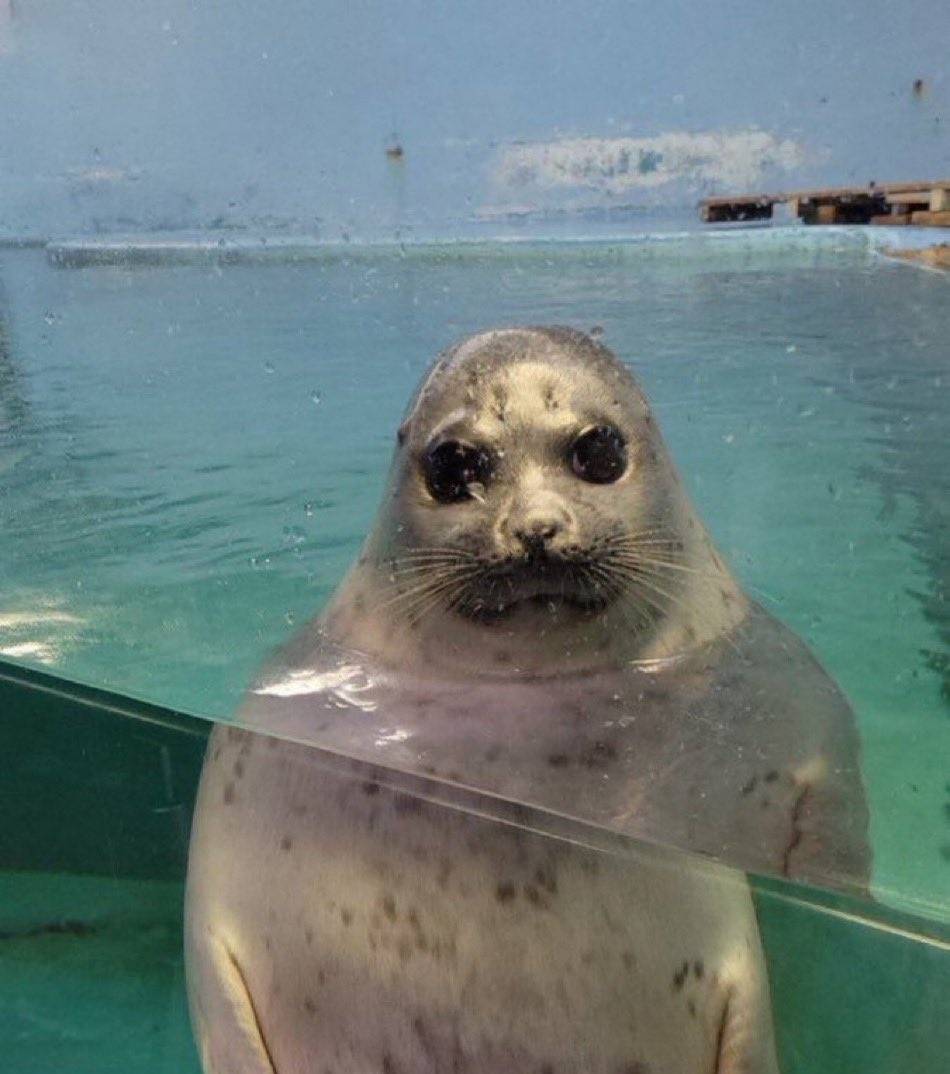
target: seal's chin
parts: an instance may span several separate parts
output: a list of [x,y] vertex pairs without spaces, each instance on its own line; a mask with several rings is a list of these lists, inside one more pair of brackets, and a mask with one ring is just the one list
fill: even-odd
[[610,601],[609,594],[594,582],[581,564],[567,561],[525,559],[514,561],[491,573],[470,597],[456,606],[457,612],[466,618],[486,624],[496,623],[519,614],[546,617],[580,616],[589,617],[603,612]]

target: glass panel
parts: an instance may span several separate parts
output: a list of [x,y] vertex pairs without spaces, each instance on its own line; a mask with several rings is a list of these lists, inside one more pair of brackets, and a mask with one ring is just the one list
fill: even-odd
[[[287,793],[285,823],[294,824],[308,788],[342,798],[349,841],[379,825],[387,828],[394,874],[381,867],[348,880],[331,910],[332,890],[292,921],[302,931],[297,944],[272,943],[273,959],[255,925],[300,888],[281,869],[317,866],[324,883],[351,858],[338,823],[311,817],[305,829],[322,852],[301,857],[279,826],[256,825],[251,783],[240,784],[231,802],[248,825],[241,854],[256,856],[253,868],[213,861],[192,903],[213,896],[247,960],[248,979],[262,1007],[274,1003],[281,962],[295,951],[311,951],[310,990],[298,997],[300,1017],[313,1021],[332,969],[339,989],[360,987],[363,1005],[381,1002],[396,1019],[400,994],[424,985],[430,959],[433,982],[457,987],[463,971],[491,976],[492,990],[473,993],[480,1003],[501,1003],[517,988],[519,1011],[557,1008],[558,1048],[548,1031],[530,1041],[532,1063],[598,1069],[610,1048],[664,1047],[662,1033],[650,1037],[635,1009],[620,1031],[611,1020],[610,988],[635,988],[644,960],[651,961],[650,1011],[669,1005],[683,1032],[709,1046],[708,1021],[720,1017],[734,921],[746,922],[750,889],[768,967],[777,1051],[786,1074],[819,1070],[940,1070],[950,1040],[942,1010],[950,981],[949,935],[931,921],[782,881],[748,878],[686,854],[665,851],[545,812],[436,782],[355,764],[315,749],[221,728],[219,763],[243,754],[253,781],[252,756],[279,766]],[[172,712],[10,668],[0,678],[6,758],[0,969],[3,996],[0,1029],[11,1069],[66,1067],[100,1071],[199,1072],[185,1004],[181,910],[187,837],[208,726]],[[474,1047],[446,999],[443,1024],[407,1017],[406,1056],[430,1048]],[[498,934],[479,948],[465,927],[476,911],[491,919]],[[495,1016],[495,1047],[511,1046],[518,1034]],[[605,1004],[598,1014],[579,1002],[596,990]],[[673,939],[654,946],[643,922]],[[485,855],[466,862],[465,848],[481,841]],[[355,1042],[372,1051],[376,1038],[357,1034]],[[667,901],[650,901],[651,888],[667,890]],[[479,884],[488,888],[487,906],[478,904]],[[554,956],[565,963],[564,973],[549,970]],[[250,950],[246,923],[261,943]],[[400,837],[416,848],[403,857]]]

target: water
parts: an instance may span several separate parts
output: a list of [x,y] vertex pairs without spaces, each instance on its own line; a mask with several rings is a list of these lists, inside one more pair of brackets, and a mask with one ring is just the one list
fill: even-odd
[[[604,330],[605,342],[635,366],[702,514],[748,590],[811,644],[853,703],[859,720],[872,816],[875,894],[886,904],[932,919],[950,917],[948,581],[948,305],[947,278],[881,259],[855,231],[800,235],[778,231],[635,242],[487,244],[459,247],[337,249],[294,263],[67,270],[52,268],[41,250],[2,251],[0,269],[0,652],[10,661],[202,716],[227,717],[264,656],[318,610],[341,576],[373,516],[402,408],[432,354],[461,334],[498,323],[563,323]],[[923,925],[882,932],[805,904],[806,924],[894,982],[909,980],[908,960],[935,983],[941,948],[915,937]],[[802,1024],[801,949],[784,934],[795,908],[774,897],[777,932],[768,933],[781,1026]],[[809,1009],[816,1053],[789,1032],[786,1049],[837,1056],[816,1000]],[[132,867],[118,849],[110,871],[174,884],[176,862]],[[176,1002],[174,924],[158,947],[172,960],[149,1011]],[[155,808],[177,807],[162,838],[179,842],[187,788],[166,791]],[[937,993],[925,984],[913,1017],[937,1017]],[[164,788],[160,749],[140,764]],[[46,949],[87,939],[66,932],[42,936]],[[59,781],[70,771],[69,754],[48,770]],[[930,1069],[917,1053],[906,1069]],[[23,859],[21,870],[51,867]]]

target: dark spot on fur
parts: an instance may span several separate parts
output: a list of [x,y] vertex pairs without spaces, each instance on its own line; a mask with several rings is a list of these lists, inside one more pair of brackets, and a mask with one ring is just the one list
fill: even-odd
[[704,964],[702,960],[696,960],[693,964],[693,970],[694,974],[697,979],[702,979],[704,972]]
[[553,767],[559,768],[564,767],[569,763],[569,759],[567,755],[562,753],[553,754],[548,757],[548,764]]
[[633,953],[629,950],[623,952],[621,957],[624,967],[628,970],[632,969],[635,963],[635,959]]
[[312,945],[313,941],[313,930],[309,927],[305,929],[305,941],[308,945]]
[[547,905],[542,899],[538,888],[530,884],[524,886],[524,894],[528,901],[533,905],[538,906]]
[[419,1040],[424,1052],[429,1056],[432,1052],[432,1046],[425,1023],[422,1018],[417,1016],[412,1021],[412,1030]]
[[401,961],[406,962],[412,957],[413,951],[413,943],[406,939],[399,941],[398,952]]
[[318,984],[322,986],[326,984],[326,973],[323,969],[319,969],[317,976]]
[[388,1053],[383,1055],[382,1064],[382,1070],[383,1074],[396,1074],[397,1069],[390,1055]]
[[515,897],[515,887],[513,883],[509,882],[502,882],[497,885],[495,895],[497,901],[504,904],[512,901]]
[[535,872],[534,877],[539,886],[550,894],[555,894],[557,891],[557,882],[553,873],[540,866]]
[[689,963],[685,960],[676,972],[673,977],[672,985],[674,990],[678,992],[682,989],[687,977],[689,970]]
[[616,759],[617,752],[614,746],[608,743],[597,741],[582,756],[582,761],[587,768],[604,767],[611,761]]
[[395,899],[390,893],[382,897],[381,903],[383,911],[388,920],[392,922],[396,920],[397,914]]
[[398,428],[396,436],[397,442],[400,446],[404,445],[408,436],[408,424],[403,424]]
[[221,752],[221,748],[217,747],[213,752],[212,757],[212,761],[216,762],[219,760]]
[[380,789],[379,785],[370,781],[362,783],[362,789],[364,794],[371,796],[378,794]]
[[777,770],[773,769],[765,774],[764,778],[765,782],[770,783],[775,782],[779,778],[779,774]]
[[292,849],[293,843],[292,839],[289,835],[285,835],[281,840],[280,845],[281,850],[288,851]]
[[695,1018],[697,1011],[695,1002],[691,998],[688,1002],[688,1010],[690,1015]]
[[422,809],[422,803],[416,798],[405,795],[397,795],[393,801],[393,806],[396,813],[400,815],[408,815],[420,813]]
[[592,876],[598,875],[600,871],[600,863],[595,859],[583,859],[580,864],[580,869],[586,874]]
[[264,940],[264,946],[267,951],[272,951],[272,939],[270,935],[265,935]]
[[316,1011],[316,1005],[312,998],[306,997],[303,1004],[304,1008],[309,1014],[313,1015]]
[[225,787],[223,793],[223,798],[224,804],[229,805],[233,803],[235,796],[235,790],[233,782],[228,782]]
[[554,1068],[553,1064],[547,1063],[541,1067],[540,1074],[554,1074]]
[[341,920],[344,926],[348,926],[352,923],[353,917],[353,911],[345,907],[340,909]]
[[236,779],[241,779],[243,776],[245,771],[243,762],[240,758],[235,761],[233,768],[233,773]]
[[750,795],[754,790],[758,782],[758,778],[754,775],[741,789],[741,793],[744,797]]

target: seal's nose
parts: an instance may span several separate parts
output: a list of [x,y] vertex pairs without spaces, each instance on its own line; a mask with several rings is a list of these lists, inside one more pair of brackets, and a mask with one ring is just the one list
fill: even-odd
[[540,551],[564,529],[564,522],[549,515],[539,514],[522,519],[512,527],[513,534],[529,552]]

